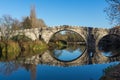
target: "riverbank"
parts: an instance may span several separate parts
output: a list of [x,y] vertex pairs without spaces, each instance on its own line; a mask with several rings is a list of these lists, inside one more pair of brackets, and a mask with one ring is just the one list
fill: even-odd
[[104,70],[104,74],[105,73],[101,78],[100,80],[120,80],[120,64],[113,66],[111,66],[109,67]]
[[23,56],[21,57],[25,56],[29,56],[35,54],[41,54],[48,48],[47,44],[43,41],[38,40],[34,41],[21,42],[17,42],[10,40],[8,41],[1,41],[0,44],[0,60],[11,60],[17,58],[19,56]]

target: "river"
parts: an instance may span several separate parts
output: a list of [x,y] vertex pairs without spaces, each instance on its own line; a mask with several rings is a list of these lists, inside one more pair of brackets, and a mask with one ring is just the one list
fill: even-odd
[[[111,54],[109,58],[109,53],[102,52],[98,54],[100,54],[101,55],[94,54],[96,55],[92,56],[86,52],[87,50],[85,46],[75,46],[71,45],[73,46],[68,46],[66,47],[47,50],[41,55],[37,54],[30,56],[19,57],[12,60],[1,60],[0,65],[0,80],[99,80],[104,74],[104,70],[108,67],[112,65],[116,65],[119,64],[119,60],[115,60],[111,61]],[[91,64],[89,60],[91,60],[92,63]],[[97,59],[98,57],[99,55],[99,59]]]

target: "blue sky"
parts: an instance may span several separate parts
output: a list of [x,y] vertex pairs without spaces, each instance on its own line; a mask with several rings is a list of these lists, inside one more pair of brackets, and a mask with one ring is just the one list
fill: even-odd
[[33,3],[36,7],[36,14],[38,18],[42,18],[48,26],[66,25],[73,25],[91,27],[96,27],[111,28],[112,26],[106,18],[107,18],[106,13],[103,12],[104,10],[108,5],[105,1],[106,0],[0,0],[0,18],[2,15],[6,15],[8,14],[15,18],[17,18],[21,20],[23,16],[29,16],[30,12],[30,7]]

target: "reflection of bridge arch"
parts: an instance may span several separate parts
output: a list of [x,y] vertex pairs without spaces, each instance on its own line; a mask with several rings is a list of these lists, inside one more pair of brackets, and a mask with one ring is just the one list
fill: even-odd
[[87,41],[87,31],[84,29],[86,28],[78,27],[65,26],[61,26],[59,27],[55,27],[48,30],[43,30],[42,35],[42,37],[46,43],[48,43],[52,36],[57,33],[61,31],[72,31],[78,33],[85,41],[86,43]]
[[[79,54],[80,55],[72,59],[68,60],[63,60],[58,58],[58,57],[56,57],[55,53],[54,55],[54,50],[49,50],[51,57],[52,57],[56,60],[62,62],[73,62],[78,60],[78,62],[81,58],[81,57],[85,56],[83,57],[89,56],[87,55],[87,51],[86,46],[83,51],[80,51],[83,53]],[[60,56],[62,54],[62,50],[59,50],[58,55],[57,56]]]
[[[43,55],[38,54],[31,57],[28,57],[24,59],[23,57],[23,59],[18,61],[18,63],[19,61],[21,65],[21,63],[24,64],[22,63],[27,64],[36,64],[34,65],[41,64],[53,65],[60,66],[71,66],[84,65],[88,65],[89,63],[89,57],[86,51],[85,54],[84,53],[81,57],[74,61],[70,62],[61,62],[52,57],[50,51],[47,50],[47,51],[42,54]],[[94,56],[93,60],[92,58],[92,63],[95,64],[102,63],[106,63],[116,61],[120,61],[120,56],[111,58],[105,57],[101,55],[96,55],[98,56]]]
[[82,56],[75,60],[70,62],[62,62],[58,60],[57,60],[53,57],[52,57],[50,52],[48,49],[45,53],[44,51],[44,54],[40,55],[42,56],[38,55],[34,56],[30,58],[26,58],[23,62],[23,63],[30,64],[47,64],[52,65],[65,66],[71,66],[84,65],[89,63],[88,58],[87,51],[84,52],[86,53],[82,55]]

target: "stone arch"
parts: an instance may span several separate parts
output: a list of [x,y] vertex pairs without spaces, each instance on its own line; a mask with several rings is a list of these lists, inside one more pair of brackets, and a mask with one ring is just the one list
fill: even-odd
[[52,29],[43,30],[42,35],[42,37],[47,44],[51,38],[55,33],[66,30],[75,32],[79,34],[85,41],[87,44],[86,34],[86,30],[85,32],[84,28],[67,28],[62,27],[58,28],[50,28]]
[[[98,45],[101,43],[98,43],[103,39],[108,36],[109,37],[111,35],[115,36],[119,38],[119,35],[115,34],[107,34],[105,35],[100,38],[99,37],[99,42],[98,41],[96,48],[96,54],[97,52],[96,56],[98,56],[94,58],[96,58],[96,61],[100,62],[105,61],[105,62],[109,61],[109,57],[103,55],[101,49],[100,51]],[[116,56],[116,55],[115,54],[115,56]],[[98,57],[99,57],[99,58],[98,59]]]
[[[117,50],[118,47],[119,49],[120,43],[120,36],[116,34],[109,34],[107,35],[102,37],[99,41],[98,46],[99,50],[109,51],[110,49],[110,51]],[[114,46],[114,47],[113,48],[113,46]]]
[[97,44],[98,47],[100,41],[106,37],[115,36],[119,38],[120,40],[120,35],[116,34],[107,34],[103,36],[102,36],[99,40]]

